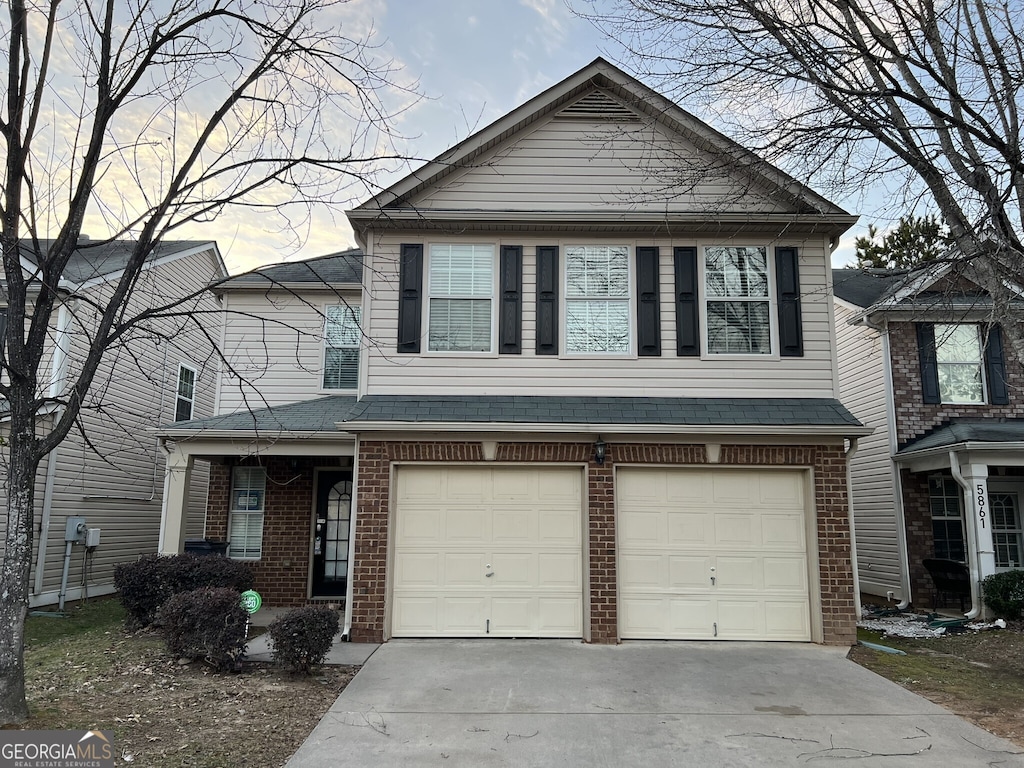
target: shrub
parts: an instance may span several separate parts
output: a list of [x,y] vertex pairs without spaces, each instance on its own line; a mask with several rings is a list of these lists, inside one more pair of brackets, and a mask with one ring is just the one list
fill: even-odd
[[202,658],[222,672],[230,670],[244,656],[248,615],[241,605],[238,592],[230,588],[202,588],[174,595],[165,602],[158,615],[160,630],[170,653],[176,657]]
[[305,607],[290,611],[269,625],[268,630],[273,643],[273,654],[275,661],[295,672],[309,674],[312,666],[322,663],[339,628],[339,618],[336,611],[323,607]]
[[982,582],[984,600],[988,607],[1003,619],[1010,620],[1020,619],[1024,610],[1024,570],[1013,570],[994,574],[987,576]]
[[153,624],[162,605],[173,595],[205,587],[229,588],[239,592],[252,588],[254,577],[246,564],[220,556],[200,556],[189,554],[162,556],[153,554],[144,556],[133,562],[120,564],[115,568],[114,583],[120,594],[120,599],[128,614],[128,623],[138,629]]

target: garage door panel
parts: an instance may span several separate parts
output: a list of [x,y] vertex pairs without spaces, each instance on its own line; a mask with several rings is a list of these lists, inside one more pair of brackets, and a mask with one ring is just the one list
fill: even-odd
[[582,471],[571,469],[542,467],[470,467],[418,466],[397,468],[391,634],[396,637],[435,636],[462,637],[580,637],[582,633]]
[[770,470],[730,468],[647,468],[620,467],[616,476],[617,491],[620,635],[624,638],[810,640],[810,613],[808,563],[804,498],[805,472],[801,470]]

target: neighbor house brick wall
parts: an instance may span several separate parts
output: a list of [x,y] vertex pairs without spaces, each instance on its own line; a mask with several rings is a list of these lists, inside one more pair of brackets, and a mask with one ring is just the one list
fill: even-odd
[[[692,465],[705,463],[704,445],[634,444],[609,443],[606,462],[601,468],[592,461],[593,443],[499,443],[495,458],[498,462],[588,463],[589,631],[591,642],[606,643],[618,640],[616,548],[613,469],[618,464]],[[355,567],[351,640],[378,642],[383,639],[386,598],[386,573],[392,461],[483,462],[483,448],[478,442],[409,442],[359,441]],[[721,448],[720,465],[809,466],[813,469],[817,524],[820,591],[824,639],[829,644],[849,644],[856,640],[845,457],[841,446],[725,446]]]
[[922,399],[921,376],[915,323],[903,322],[889,324],[889,340],[891,353],[893,393],[895,407],[897,442],[900,446],[953,418],[1024,417],[1024,369],[1018,361],[1011,346],[1004,337],[1004,353],[1010,403],[1004,406],[980,405],[925,404]]
[[[287,607],[303,605],[308,602],[309,569],[311,548],[314,468],[339,467],[342,460],[337,457],[272,457],[259,461],[250,458],[239,461],[237,466],[263,465],[267,470],[262,555],[258,561],[247,561],[254,574],[257,589],[268,607]],[[206,537],[226,540],[228,535],[232,465],[215,463],[212,467],[208,505]]]
[[[919,608],[926,606],[933,607],[933,585],[931,579],[923,565],[923,559],[934,557],[934,539],[929,498],[928,476],[933,473],[912,473],[903,468],[900,472],[906,530],[907,548],[911,585],[912,604]],[[951,473],[947,471],[943,473],[948,477]]]

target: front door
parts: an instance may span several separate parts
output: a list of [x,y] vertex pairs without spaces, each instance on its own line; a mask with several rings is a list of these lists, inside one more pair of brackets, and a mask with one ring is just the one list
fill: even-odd
[[350,471],[325,471],[318,474],[317,487],[317,501],[314,522],[312,597],[342,596],[346,592],[352,488],[352,475]]

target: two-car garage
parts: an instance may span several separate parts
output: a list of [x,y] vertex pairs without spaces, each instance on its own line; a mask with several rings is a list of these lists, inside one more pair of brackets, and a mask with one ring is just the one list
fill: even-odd
[[[582,465],[458,465],[411,464],[394,467],[390,635],[396,637],[583,637],[589,573],[587,558],[587,475]],[[614,470],[619,634],[620,638],[687,639],[811,640],[809,547],[807,490],[809,471],[789,468],[657,467],[623,465]]]

